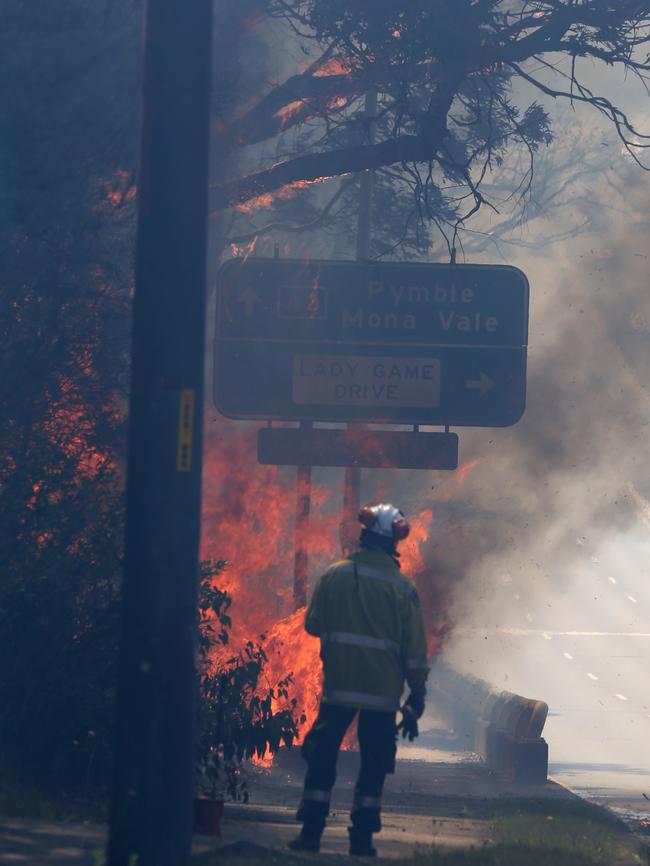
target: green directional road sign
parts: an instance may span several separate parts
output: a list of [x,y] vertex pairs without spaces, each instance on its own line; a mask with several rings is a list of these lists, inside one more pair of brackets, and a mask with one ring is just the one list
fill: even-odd
[[219,272],[218,317],[215,358],[215,403],[226,417],[280,420],[353,421],[434,424],[458,426],[508,426],[517,422],[525,409],[529,285],[523,272],[510,266],[272,260],[253,258],[229,260]]

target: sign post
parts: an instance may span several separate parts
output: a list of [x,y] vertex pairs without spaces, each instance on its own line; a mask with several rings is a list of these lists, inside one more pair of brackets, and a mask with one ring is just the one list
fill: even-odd
[[[353,529],[356,525],[357,516],[360,509],[361,483],[361,470],[359,466],[349,466],[345,468],[342,510],[342,520],[340,528],[340,539],[342,552],[345,556],[354,549],[355,538]],[[371,236],[372,198],[374,186],[374,170],[366,170],[360,175],[359,208],[357,227],[356,261],[369,260]],[[373,88],[366,93],[364,112],[367,129],[368,144],[373,144],[375,136],[375,120],[377,108],[377,91]]]
[[[308,460],[301,460],[298,464],[297,470],[296,509],[294,543],[294,610],[298,610],[307,605],[307,588],[309,563],[308,556],[308,533],[311,504],[311,479],[312,462]],[[300,426],[300,432],[310,432],[312,425],[308,422],[302,422]]]

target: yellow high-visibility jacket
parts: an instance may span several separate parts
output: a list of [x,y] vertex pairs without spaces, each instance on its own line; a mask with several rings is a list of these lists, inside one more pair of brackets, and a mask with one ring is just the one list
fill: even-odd
[[379,550],[362,550],[334,564],[317,581],[306,615],[305,626],[308,633],[320,637],[324,675],[323,702],[384,711],[398,710],[405,679],[412,690],[423,688],[428,674],[427,647],[422,613],[415,585],[401,571],[391,556]]

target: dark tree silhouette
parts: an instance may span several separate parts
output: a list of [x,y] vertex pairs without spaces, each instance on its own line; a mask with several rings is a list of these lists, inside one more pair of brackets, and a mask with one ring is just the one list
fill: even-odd
[[[609,122],[632,158],[640,163],[650,137],[636,128],[622,109],[586,83],[595,62],[624,70],[645,82],[650,66],[646,50],[650,31],[650,3],[633,0],[610,3],[600,0],[417,0],[404,4],[381,0],[271,0],[263,6],[267,15],[282,22],[311,59],[304,70],[267,89],[245,112],[224,112],[217,125],[217,145],[225,154],[265,145],[264,156],[241,163],[255,168],[218,181],[212,191],[212,206],[217,213],[230,208],[248,213],[271,196],[291,200],[291,210],[299,215],[301,192],[323,181],[373,169],[398,201],[410,200],[417,220],[458,227],[484,206],[493,206],[484,191],[485,180],[504,160],[522,152],[527,155],[513,189],[523,196],[531,187],[536,151],[553,140],[549,115],[536,100],[522,105],[522,84],[542,97],[589,105]],[[318,215],[329,221],[346,210],[346,189],[336,188],[325,205],[321,194],[315,211],[293,221],[276,215],[266,224],[256,220],[250,231],[234,229],[232,239],[239,242],[259,232],[297,230],[317,225]],[[368,91],[378,96],[376,119],[370,120],[362,111]]]

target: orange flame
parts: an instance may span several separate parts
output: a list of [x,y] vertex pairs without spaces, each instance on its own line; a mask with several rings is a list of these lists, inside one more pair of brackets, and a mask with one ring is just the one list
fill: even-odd
[[457,471],[457,477],[458,481],[462,483],[465,479],[481,462],[481,458],[476,458],[461,466]]
[[257,234],[249,244],[243,244],[231,243],[230,247],[232,256],[241,258],[245,263],[254,251],[259,240],[259,236]]
[[[256,430],[220,421],[206,436],[202,557],[229,560],[229,565],[216,582],[233,597],[231,644],[224,649],[223,658],[235,652],[247,641],[261,635],[269,660],[264,673],[270,688],[291,671],[295,681],[290,694],[298,700],[298,712],[307,716],[300,735],[305,733],[317,712],[321,678],[319,642],[304,632],[304,610],[293,611],[293,541],[296,488],[295,473],[290,470],[257,465],[254,455]],[[430,534],[433,515],[429,508],[411,518],[411,535],[400,547],[402,567],[417,583],[426,620],[431,625],[430,650],[438,653],[445,630],[436,612],[441,604],[439,590],[424,553]],[[339,503],[331,488],[313,485],[312,509],[308,538],[311,575],[315,577],[340,556],[339,533]]]
[[[278,110],[275,115],[280,121],[280,131],[283,132],[288,128],[290,124],[296,125],[300,125],[316,117],[319,111],[319,105],[317,101],[308,99],[301,99],[292,102]],[[325,101],[325,114],[330,115],[344,108],[348,105],[348,100],[342,96],[334,96]]]
[[338,75],[349,75],[351,71],[350,65],[341,57],[333,57],[317,69],[314,73],[314,77],[322,77]]
[[300,180],[289,183],[271,192],[263,193],[245,202],[238,203],[234,207],[237,211],[248,214],[263,208],[267,208],[273,206],[276,201],[290,199],[300,190],[315,184],[322,183],[332,178],[325,176],[316,178],[312,180]]
[[298,99],[284,106],[275,113],[275,116],[279,118],[281,131],[284,131],[294,116],[302,112],[306,108],[308,101],[304,99]]
[[113,210],[118,208],[126,203],[134,201],[137,195],[137,187],[132,181],[132,177],[130,172],[123,170],[116,170],[110,179],[103,179],[98,182],[99,191],[103,195],[103,199],[98,206],[98,210]]

